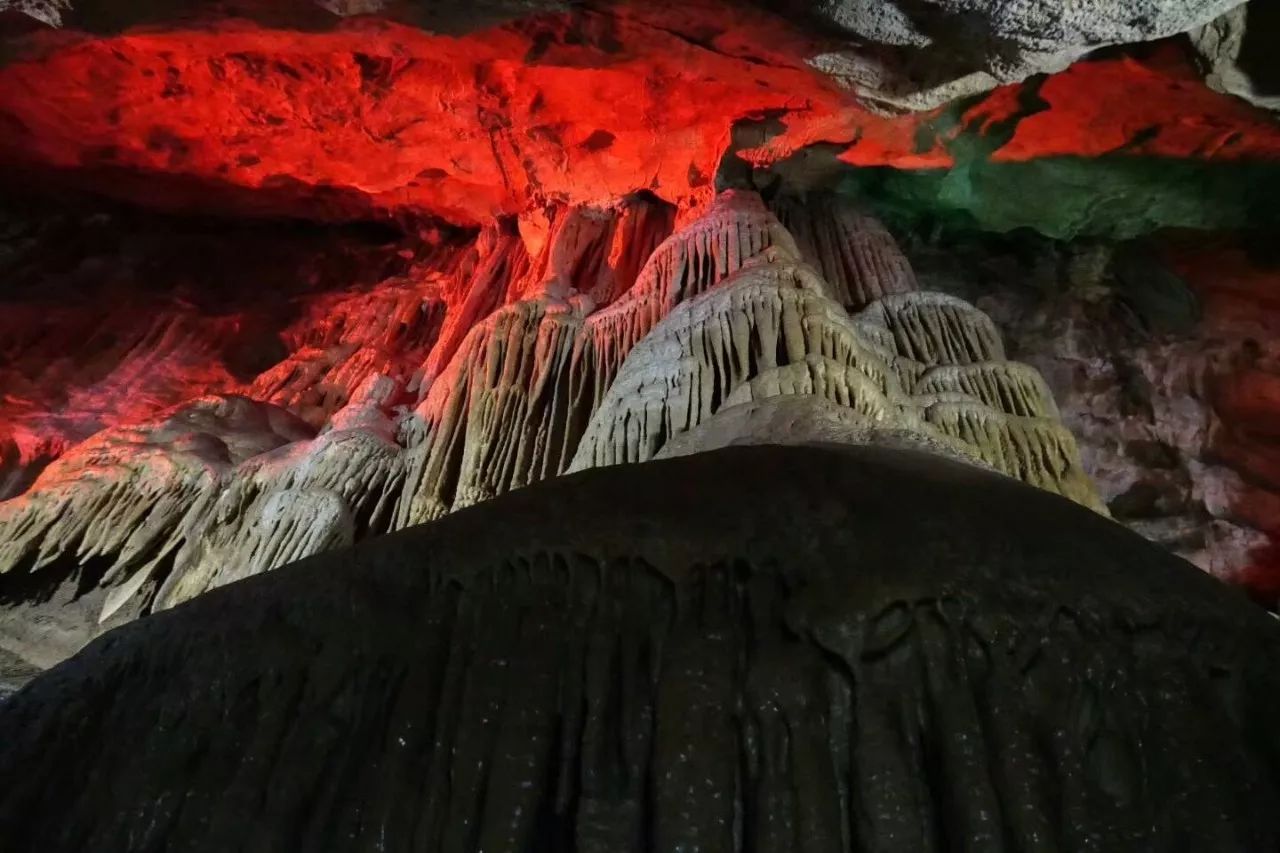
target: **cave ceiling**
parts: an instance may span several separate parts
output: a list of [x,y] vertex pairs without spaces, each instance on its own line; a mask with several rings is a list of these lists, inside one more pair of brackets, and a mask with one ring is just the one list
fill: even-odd
[[[439,218],[466,226],[559,203],[605,203],[634,190],[649,190],[691,216],[725,183],[840,185],[907,210],[928,208],[995,231],[1027,226],[1058,235],[1138,233],[1165,225],[1234,227],[1273,215],[1280,130],[1266,108],[1266,73],[1244,69],[1249,11],[1222,0],[1001,4],[980,2],[688,3],[165,2],[123,3],[5,0],[0,95],[0,167],[43,185],[70,184],[154,207],[330,220]],[[1054,208],[1007,204],[1010,186],[1031,186],[1064,200]],[[1262,107],[1220,90],[1241,92],[1256,77],[1250,93]]]

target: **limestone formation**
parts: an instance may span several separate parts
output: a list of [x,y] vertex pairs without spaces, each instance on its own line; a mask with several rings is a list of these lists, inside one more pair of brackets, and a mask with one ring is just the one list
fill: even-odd
[[[639,195],[608,209],[577,207],[484,230],[469,252],[441,251],[423,268],[374,292],[343,293],[329,301],[321,329],[289,331],[290,357],[257,378],[251,389],[323,426],[315,437],[292,417],[264,440],[251,431],[287,416],[236,398],[212,437],[177,435],[171,422],[104,433],[52,466],[26,495],[0,506],[0,575],[31,572],[55,585],[72,573],[93,591],[94,622],[106,623],[173,606],[216,587],[381,533],[418,524],[573,470],[628,463],[744,439],[747,427],[875,444],[921,447],[986,466],[1102,511],[1046,387],[1034,369],[1005,360],[999,332],[985,314],[960,299],[918,289],[910,266],[882,226],[852,206],[818,199],[777,208],[799,230],[799,242],[754,193],[730,190],[696,219],[663,240],[671,209]],[[29,630],[42,611],[6,616],[16,637]],[[805,411],[832,428],[784,426]],[[69,633],[82,639],[100,629],[80,627]]]
[[541,293],[503,308],[472,329],[417,409],[407,429],[407,482],[397,513],[397,527],[417,523],[565,471],[574,455],[587,422],[612,384],[623,358],[677,304],[707,290],[761,252],[777,244],[794,253],[794,241],[754,194],[727,192],[699,219],[661,243],[647,260],[632,286],[612,304],[591,314],[595,301],[568,284],[562,271],[545,282]]
[[[722,408],[781,395],[815,396],[846,406],[874,425],[916,432],[922,442],[945,446],[958,440],[994,469],[1106,512],[1083,470],[1074,440],[1060,422],[1044,381],[1029,367],[1005,361],[1000,334],[988,316],[962,300],[944,294],[903,289],[877,299],[852,318],[835,298],[848,299],[848,287],[838,290],[781,245],[755,259],[712,290],[677,307],[631,351],[586,430],[570,470],[644,461],[655,457],[665,443],[710,419]],[[856,245],[874,244],[879,257],[892,257],[878,225]],[[915,283],[905,262],[891,265],[899,281]]]
[[12,603],[0,613],[0,649],[44,668],[74,652],[99,631],[98,619],[111,616],[185,544],[193,526],[203,522],[235,466],[278,448],[289,449],[312,434],[309,427],[283,409],[238,397],[210,397],[181,406],[152,423],[108,430],[86,441],[46,468],[29,493],[0,504],[0,581]]
[[0,705],[0,822],[7,852],[64,853],[158,850],[582,851],[757,850],[934,853],[950,850],[1267,853],[1280,847],[1280,739],[1273,720],[1280,693],[1280,625],[1231,590],[1108,520],[1014,481],[930,455],[880,448],[738,447],[639,465],[597,469],[539,484],[419,527],[226,587],[116,631]]
[[[971,446],[940,433],[931,433],[916,426],[904,427],[889,421],[868,418],[846,404],[809,393],[796,394],[774,394],[744,402],[729,401],[713,416],[692,429],[671,438],[654,456],[655,460],[695,454],[727,447],[749,445],[845,445],[893,448],[931,453],[971,465],[995,470],[982,461]],[[740,387],[739,391],[750,388],[750,383]]]
[[[1261,0],[1254,0],[1237,6],[1219,18],[1191,32],[1191,38],[1204,67],[1206,83],[1213,89],[1243,98],[1258,106],[1271,110],[1280,110],[1280,93],[1275,90],[1277,60],[1268,47],[1274,44],[1280,20],[1273,5]],[[1258,48],[1246,51],[1246,40],[1251,40]]]
[[[680,38],[712,44],[717,36],[733,33],[735,24],[752,24],[760,6],[771,7],[799,30],[828,36],[801,58],[870,102],[891,109],[927,110],[985,90],[1063,68],[1092,51],[1110,45],[1143,43],[1196,30],[1242,6],[1241,0],[1030,0],[1014,3],[992,0],[764,0],[756,3],[730,2],[684,6],[653,4],[642,12],[652,27]],[[195,16],[236,15],[279,28],[331,28],[339,17],[366,17],[432,32],[471,35],[510,21],[567,12],[574,5],[560,0],[437,0],[423,3],[400,0],[297,0],[287,3],[226,5],[208,0],[153,0],[112,4],[109,8],[89,0],[0,0],[0,11],[49,27],[65,27],[93,32],[116,31],[138,24],[177,26]],[[611,30],[617,28],[616,18],[608,18]]]
[[[692,428],[715,413],[745,383],[758,379],[760,394],[785,386],[802,394],[798,376],[772,373],[788,366],[801,368],[811,390],[815,373],[822,375],[816,384],[825,386],[829,373],[831,397],[843,397],[853,409],[875,420],[890,417],[886,395],[901,394],[895,378],[874,349],[861,339],[839,305],[823,294],[825,285],[815,272],[780,253],[770,253],[767,258],[749,265],[705,295],[680,305],[631,352],[586,432],[572,467],[576,469],[651,459],[669,437]],[[851,382],[845,368],[856,374]]]
[[[355,399],[333,419],[328,429],[311,441],[294,444],[250,460],[233,470],[216,501],[190,522],[167,579],[156,592],[154,608],[170,607],[206,590],[326,551],[353,544],[357,536],[388,529],[392,506],[403,476],[400,448],[394,439],[394,427],[384,410],[399,388],[394,381],[376,376],[359,389]],[[109,617],[113,608],[138,589],[137,584],[119,588],[107,600],[102,616]]]
[[1008,414],[957,395],[952,397],[942,395],[925,405],[925,421],[945,434],[961,440],[973,448],[982,459],[996,469],[1032,485],[1060,494],[1105,514],[1106,510],[1083,469],[1074,437],[1060,422],[1046,418],[1022,417]]
[[1003,345],[999,332],[987,316],[963,300],[939,292],[913,292],[884,297],[872,304],[858,316],[867,323],[882,326],[892,333],[895,349],[899,355],[926,366],[971,364],[977,362],[1000,361],[1004,359]]
[[800,199],[783,198],[772,206],[780,221],[795,238],[801,257],[817,268],[832,288],[832,297],[850,311],[856,311],[885,296],[915,291],[918,286],[910,264],[895,241],[882,224],[850,202],[835,199],[828,194],[818,194]]
[[896,109],[930,109],[965,96],[1040,73],[1060,71],[1092,50],[1109,45],[1153,40],[1190,31],[1241,5],[1241,0],[1088,0],[1066,3],[1056,0],[1029,0],[1012,4],[998,0],[889,0],[838,0],[811,4],[817,16],[871,46],[830,51],[816,55],[810,62],[866,97]]
[[122,566],[139,556],[169,551],[180,522],[234,464],[306,437],[310,430],[285,410],[237,397],[200,399],[176,408],[154,423],[104,431],[48,467],[27,496],[0,505],[0,572],[18,569],[34,571],[67,556],[82,563],[104,555],[119,556]]
[[1038,372],[1029,366],[1015,362],[997,361],[955,365],[942,365],[929,368],[913,386],[912,393],[924,395],[953,392],[969,395],[985,405],[1011,415],[1057,419],[1059,412],[1048,386]]

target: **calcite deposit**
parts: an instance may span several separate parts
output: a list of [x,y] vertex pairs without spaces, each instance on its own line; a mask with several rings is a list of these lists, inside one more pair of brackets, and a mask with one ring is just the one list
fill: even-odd
[[[1104,512],[1042,380],[1029,367],[1005,360],[999,331],[985,314],[956,297],[919,290],[910,266],[882,225],[846,203],[814,202],[832,222],[796,219],[806,251],[757,194],[739,190],[722,193],[703,214],[660,241],[672,221],[658,201],[634,197],[607,209],[561,208],[542,237],[521,240],[500,224],[484,231],[470,250],[438,251],[420,263],[411,277],[390,282],[369,295],[325,301],[324,327],[288,331],[291,355],[247,384],[246,393],[271,405],[236,396],[196,403],[147,425],[111,428],[62,455],[20,496],[0,505],[0,572],[76,584],[102,600],[97,619],[167,608],[215,587],[378,534],[420,523],[568,471],[650,459],[724,409],[781,396],[812,397],[840,406],[876,432],[913,438]],[[17,618],[4,627],[4,647],[20,657],[31,643],[27,622]],[[805,200],[779,201],[794,216]],[[98,630],[91,622],[78,628],[85,640]],[[290,409],[321,427],[316,436]],[[648,257],[636,271],[637,251]]]
[[0,847],[5,851],[542,851],[1274,853],[1279,844],[1280,744],[1272,718],[1280,695],[1280,127],[1268,40],[1280,21],[1261,0],[848,0],[790,3],[767,0],[0,0]]

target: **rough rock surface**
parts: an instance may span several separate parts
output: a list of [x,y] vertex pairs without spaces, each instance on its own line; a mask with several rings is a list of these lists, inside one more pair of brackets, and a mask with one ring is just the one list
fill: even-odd
[[1045,240],[964,238],[933,245],[914,243],[910,250],[925,285],[975,300],[1001,324],[1012,355],[1035,365],[1048,383],[1067,424],[1078,439],[1084,464],[1116,519],[1222,578],[1247,585],[1269,607],[1280,600],[1276,542],[1280,534],[1276,391],[1280,357],[1276,350],[1280,272],[1267,240],[1210,239],[1190,234],[1134,243],[1056,244]]
[[1192,41],[1205,67],[1205,81],[1211,88],[1243,98],[1256,105],[1272,110],[1280,110],[1280,62],[1271,49],[1280,30],[1280,16],[1273,3],[1255,1],[1240,6],[1191,33]]
[[[621,11],[602,3],[574,5],[652,22],[656,27],[691,41],[706,41],[708,31],[730,29],[734,18],[755,17],[758,6],[775,8],[790,24],[803,19],[815,24],[811,46],[795,56],[874,102],[900,109],[927,109],[1044,72],[1056,72],[1098,47],[1144,42],[1196,30],[1217,18],[1220,22],[1204,41],[1220,86],[1226,65],[1234,65],[1239,48],[1235,25],[1225,18],[1242,0],[1096,0],[1063,4],[1054,0],[1008,3],[995,0],[816,0],[787,4],[767,2],[621,4]],[[70,0],[0,0],[0,11],[48,26],[111,32],[142,24],[153,28],[181,26],[192,20],[244,17],[279,28],[326,29],[345,17],[373,18],[439,32],[466,34],[500,23],[564,11],[570,4],[553,0],[482,0],[418,3],[401,0],[293,0],[283,3],[218,3],[207,0],[166,0],[108,5]]]
[[1035,0],[1013,3],[996,0],[827,0],[813,4],[816,14],[843,31],[885,49],[879,51],[855,48],[821,54],[811,60],[816,67],[843,80],[865,96],[899,108],[928,109],[1005,83],[1023,80],[1035,74],[1060,71],[1085,54],[1102,46],[1153,40],[1198,28],[1240,4],[1241,0],[1085,0],[1078,2]]
[[[6,584],[0,592],[0,650],[35,667],[48,667],[82,647],[126,601],[131,605],[122,616],[138,615],[140,602],[130,601],[131,593],[181,546],[191,524],[205,517],[211,501],[237,464],[310,437],[311,428],[285,410],[240,397],[209,397],[185,403],[152,422],[104,431],[79,445],[44,469],[25,498],[0,503],[0,565],[22,567],[27,579]],[[0,664],[0,681],[10,674]]]
[[9,851],[299,849],[322,850],[822,850],[1078,849],[1266,853],[1279,845],[1280,745],[1275,724],[1280,626],[1233,591],[1103,518],[1014,481],[927,454],[872,449],[745,447],[558,478],[427,525],[238,584],[115,632],[0,705],[0,822]]
[[945,435],[873,421],[850,407],[813,394],[779,394],[745,402],[729,402],[712,417],[666,442],[653,458],[663,459],[689,455],[727,447],[750,445],[862,445],[914,450],[936,454],[981,467],[985,465],[972,447]]
[[[373,292],[322,296],[285,337],[290,355],[247,384],[250,391],[317,419],[319,434],[273,405],[262,411],[290,419],[288,439],[236,443],[254,452],[214,454],[185,432],[172,441],[170,423],[108,428],[49,466],[26,493],[0,505],[0,591],[11,587],[10,649],[22,655],[25,625],[52,610],[67,614],[66,642],[42,651],[41,665],[97,631],[84,609],[97,606],[97,623],[173,606],[218,586],[377,534],[425,521],[571,470],[647,459],[724,408],[780,396],[820,398],[838,404],[888,432],[914,434],[918,440],[1103,511],[1045,386],[1030,368],[1005,361],[999,332],[987,316],[956,296],[917,291],[912,269],[882,225],[842,203],[814,203],[839,226],[815,230],[813,219],[798,220],[812,266],[801,261],[801,246],[755,193],[727,190],[698,218],[659,242],[670,222],[669,208],[652,199],[633,198],[607,209],[558,209],[542,236],[529,226],[519,239],[502,227],[485,231],[471,248],[432,250],[414,278],[390,280]],[[32,589],[61,592],[32,606]],[[818,270],[831,270],[840,285],[829,284]]]
[[[793,10],[778,15],[751,4],[714,2],[589,4],[451,35],[406,21],[336,17],[302,1],[291,3],[222,3],[221,21],[186,13],[123,33],[108,25],[104,36],[46,32],[0,41],[0,164],[18,184],[71,184],[171,210],[349,220],[443,217],[456,224],[487,225],[497,213],[520,216],[559,202],[601,206],[634,191],[653,191],[689,220],[712,198],[726,149],[739,148],[755,167],[799,157],[843,164],[919,170],[966,164],[967,152],[986,151],[1003,164],[1104,155],[1114,162],[1101,184],[1117,194],[1135,185],[1150,193],[1141,166],[1146,157],[1173,157],[1226,178],[1200,201],[1205,207],[1247,208],[1236,216],[1274,215],[1268,194],[1255,198],[1240,165],[1278,157],[1280,131],[1269,115],[1204,87],[1186,46],[1164,44],[1172,58],[1151,62],[1145,51],[1083,62],[1045,81],[1035,79],[923,114],[884,117],[805,63],[822,42]],[[1109,3],[1156,21],[1157,11],[1186,3]],[[301,6],[326,20],[289,23],[289,12]],[[1178,207],[1159,221],[1184,225],[1194,213]],[[1046,3],[999,4],[1005,10],[1049,9]],[[970,4],[976,18],[996,4]],[[117,4],[93,4],[108,17]]]
[[[668,440],[714,416],[720,408],[781,395],[813,395],[848,407],[870,422],[919,434],[923,442],[957,439],[996,470],[1099,509],[1103,508],[1081,468],[1073,437],[1059,422],[1045,383],[1030,368],[1005,361],[1000,334],[988,316],[962,300],[944,294],[918,291],[910,265],[884,229],[855,213],[816,203],[850,228],[852,238],[824,244],[806,240],[812,262],[823,269],[854,270],[855,286],[833,286],[800,258],[797,244],[780,240],[711,289],[676,306],[627,355],[582,436],[570,470],[651,459]],[[840,304],[850,300],[863,309],[851,315]]]

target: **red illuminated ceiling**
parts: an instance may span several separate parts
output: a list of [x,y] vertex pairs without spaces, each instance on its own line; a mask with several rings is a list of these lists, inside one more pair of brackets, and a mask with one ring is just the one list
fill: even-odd
[[[515,292],[479,287],[489,301],[472,306],[462,286],[488,264],[512,282],[535,261],[549,221],[545,208],[564,203],[610,203],[636,190],[650,190],[686,219],[711,200],[720,163],[728,151],[762,169],[821,145],[837,166],[927,169],[953,166],[964,137],[986,133],[995,162],[1020,162],[1055,156],[1145,156],[1228,162],[1280,160],[1280,127],[1271,116],[1205,87],[1177,41],[1079,63],[1064,72],[924,114],[879,115],[804,62],[823,47],[784,19],[706,1],[654,14],[653,4],[633,2],[610,11],[544,15],[455,37],[368,19],[303,33],[236,20],[141,29],[104,37],[62,32],[28,33],[0,64],[0,174],[99,191],[151,207],[211,213],[286,215],[315,221],[439,216],[458,225],[491,227],[480,239],[405,240],[401,266],[374,281],[303,281],[296,263],[278,281],[268,276],[221,287],[203,281],[145,291],[132,282],[65,282],[75,301],[48,294],[4,305],[0,328],[0,493],[8,467],[36,469],[101,427],[151,419],[164,408],[207,393],[240,392],[286,405],[318,427],[380,358],[417,364],[438,340],[455,342],[461,328]],[[1269,534],[1280,517],[1280,455],[1275,454],[1276,369],[1264,366],[1236,371],[1214,391],[1214,407],[1231,426],[1213,448],[1250,482],[1231,514]],[[1272,316],[1271,285],[1206,254],[1180,261],[1213,316],[1235,312]],[[1260,557],[1254,586],[1276,583],[1275,551]],[[647,251],[671,226],[672,210],[663,207],[659,229],[633,242]],[[496,214],[526,214],[518,232],[492,228]],[[267,360],[248,369],[227,355],[242,348]],[[735,135],[734,126],[752,120],[759,130]],[[215,251],[261,253],[219,243]],[[263,309],[268,292],[283,308]],[[430,264],[412,253],[437,252]]]
[[1058,154],[1098,155],[1111,152],[1219,159],[1274,157],[1280,153],[1280,128],[1265,115],[1201,85],[1176,45],[1143,60],[1117,58],[1083,63],[1046,81],[999,89],[948,123],[943,112],[894,118],[875,115],[803,62],[814,46],[783,20],[705,11],[697,39],[645,19],[639,3],[629,12],[550,15],[452,38],[397,25],[356,20],[331,31],[300,33],[235,22],[99,38],[58,35],[0,70],[0,166],[74,173],[76,182],[150,204],[297,215],[326,219],[429,212],[459,223],[478,223],[552,201],[603,202],[635,189],[650,189],[687,212],[707,200],[734,121],[769,116],[782,131],[743,157],[765,166],[814,143],[835,143],[845,164],[918,168],[950,165],[947,145],[959,130],[1022,119],[995,160],[1023,160]]

